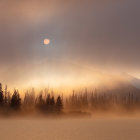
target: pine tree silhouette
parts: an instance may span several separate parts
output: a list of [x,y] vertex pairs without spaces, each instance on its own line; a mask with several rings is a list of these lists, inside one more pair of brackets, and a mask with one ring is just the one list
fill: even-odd
[[53,112],[55,111],[55,102],[54,97],[53,95],[50,101],[50,111]]
[[2,106],[4,101],[4,97],[2,89],[2,84],[0,82],[0,106]]
[[13,96],[12,94],[11,103],[11,107],[16,110],[20,109],[21,103],[21,99],[19,94],[18,91],[15,90]]
[[7,93],[8,95],[7,89],[7,85],[5,86],[4,97],[4,105],[7,106],[8,104],[8,98],[7,95],[8,97]]
[[57,112],[61,112],[63,108],[63,105],[62,100],[60,96],[58,96],[56,103],[56,110]]
[[50,112],[51,100],[50,94],[48,94],[46,100],[45,106],[45,110],[46,112]]
[[37,107],[41,110],[45,109],[44,108],[44,100],[42,95],[41,93],[37,99]]

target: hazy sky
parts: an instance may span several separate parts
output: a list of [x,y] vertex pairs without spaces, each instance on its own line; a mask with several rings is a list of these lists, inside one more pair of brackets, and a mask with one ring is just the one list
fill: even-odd
[[[14,86],[27,83],[35,84],[42,81],[42,79],[47,79],[48,83],[60,81],[66,76],[67,81],[71,81],[80,72],[88,73],[88,68],[104,72],[127,72],[140,77],[140,17],[140,1],[138,0],[94,0],[90,1],[86,0],[85,1],[79,0],[37,0],[1,0],[0,4],[0,73],[1,81]],[[43,46],[43,41],[45,38],[49,38],[51,42],[48,46]]]

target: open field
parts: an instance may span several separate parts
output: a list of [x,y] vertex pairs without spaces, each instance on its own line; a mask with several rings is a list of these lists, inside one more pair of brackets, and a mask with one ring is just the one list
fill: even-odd
[[45,118],[38,119],[40,118],[34,119],[25,119],[22,118],[18,119],[1,119],[0,122],[0,139],[3,140],[139,140],[140,138],[140,119],[133,118],[133,119],[128,118],[104,119],[85,118],[79,119],[78,118],[74,119],[43,119]]

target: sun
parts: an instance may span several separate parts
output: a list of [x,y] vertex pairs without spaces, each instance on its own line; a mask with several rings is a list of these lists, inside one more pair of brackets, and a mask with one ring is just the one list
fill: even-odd
[[46,39],[48,38],[44,39],[44,45],[46,45],[50,44],[50,39]]

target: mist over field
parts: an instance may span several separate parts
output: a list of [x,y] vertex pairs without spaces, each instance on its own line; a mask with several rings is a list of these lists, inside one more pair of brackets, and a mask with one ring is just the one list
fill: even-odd
[[0,140],[140,140],[140,48],[140,0],[47,0],[0,0]]
[[6,120],[8,119],[1,120],[0,118],[0,138],[4,140],[14,139],[15,140],[19,140],[17,139],[24,140],[47,140],[45,139],[54,140],[86,140],[84,139],[91,140],[121,140],[125,140],[123,139],[132,140],[139,140],[140,134],[139,135],[140,127],[140,122],[139,118],[131,119],[126,118],[118,119],[92,119],[86,118],[88,119],[83,118],[85,119],[11,119]]

